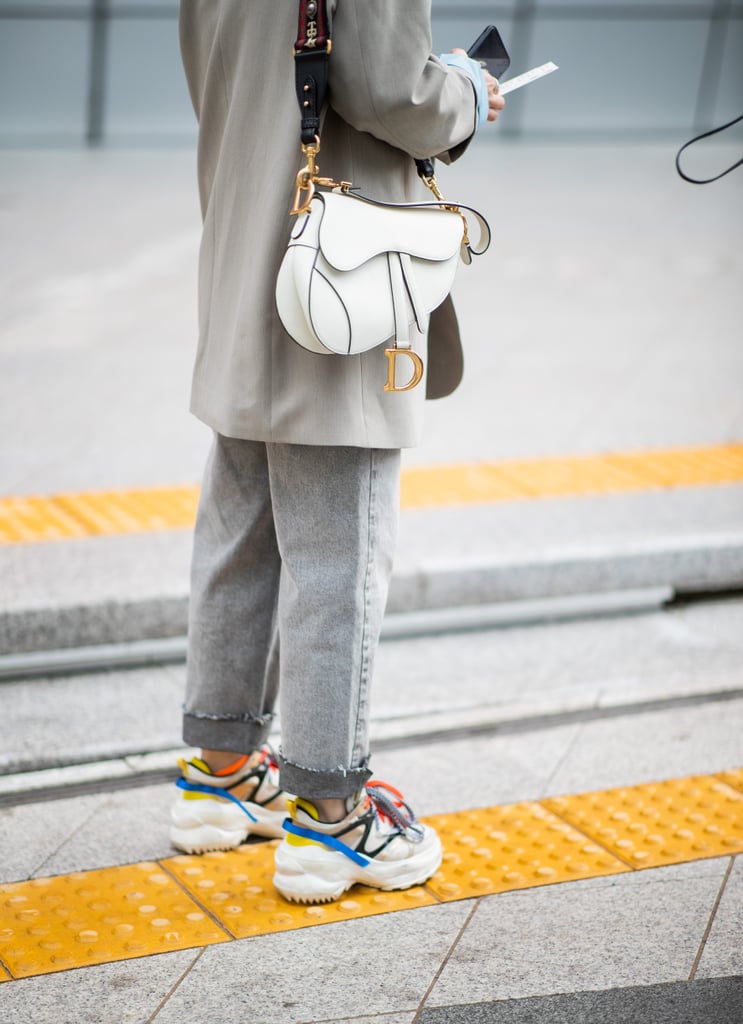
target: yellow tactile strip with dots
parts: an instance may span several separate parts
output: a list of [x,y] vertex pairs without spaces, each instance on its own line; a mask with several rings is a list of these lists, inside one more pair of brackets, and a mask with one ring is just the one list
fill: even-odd
[[386,912],[436,904],[438,900],[422,886],[400,892],[385,892],[357,885],[341,901],[319,905],[298,905],[287,902],[277,893],[272,884],[275,841],[261,843],[225,853],[209,853],[196,858],[192,856],[179,856],[163,862],[189,893],[237,938],[301,928],[323,923],[377,915]]
[[740,853],[743,822],[743,794],[721,778],[698,776],[658,783],[545,800],[543,804],[582,831],[591,835],[608,850],[635,868],[661,866],[728,853]]
[[337,903],[312,906],[290,904],[281,898],[272,885],[274,841],[248,844],[229,852],[187,856],[0,885],[0,981],[4,981],[231,940],[573,880],[597,877],[743,852],[743,768],[718,773],[441,815],[425,819],[439,830],[444,848],[443,866],[426,885],[390,894],[358,885]]
[[156,863],[140,863],[134,865],[83,872],[0,886],[2,917],[0,924],[0,959],[13,977],[18,978],[224,941],[231,937]]
[[[401,504],[406,509],[489,503],[501,501],[614,493],[686,486],[700,486],[743,482],[743,443],[652,451],[528,459],[439,466],[408,467],[402,471]],[[197,486],[187,485],[26,497],[0,497],[0,544],[24,543],[187,528],[193,525],[199,494]]]

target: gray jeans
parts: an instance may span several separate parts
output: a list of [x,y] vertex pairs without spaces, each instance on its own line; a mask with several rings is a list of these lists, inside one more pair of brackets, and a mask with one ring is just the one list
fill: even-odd
[[391,573],[398,521],[400,450],[292,445],[247,441],[216,435],[205,471],[195,531],[192,567],[187,684],[183,736],[186,743],[211,749],[251,752],[266,739],[280,692],[281,732],[281,784],[287,791],[312,799],[350,796],[369,778],[368,761],[369,688]]

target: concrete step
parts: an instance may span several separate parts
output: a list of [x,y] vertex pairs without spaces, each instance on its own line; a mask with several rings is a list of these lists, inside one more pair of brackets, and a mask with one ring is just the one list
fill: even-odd
[[[743,695],[743,598],[674,608],[639,615],[385,641],[380,647],[376,666],[372,710],[372,734],[374,749],[487,733],[523,731],[693,704],[726,701]],[[125,785],[172,775],[178,750],[185,670],[179,665],[105,672],[1,684],[7,740],[0,754],[0,800],[44,799],[44,791],[59,792],[68,786]]]
[[[388,606],[390,616],[469,606],[510,605],[663,587],[676,594],[735,590],[743,586],[743,485],[723,485],[607,496],[519,501],[403,512],[396,565]],[[39,544],[19,544],[0,547],[0,655],[183,636],[186,632],[190,531],[172,531]],[[526,604],[520,620],[533,621],[534,608]]]

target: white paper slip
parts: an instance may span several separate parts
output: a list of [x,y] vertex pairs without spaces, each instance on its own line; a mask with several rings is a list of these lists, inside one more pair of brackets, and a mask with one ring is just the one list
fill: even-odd
[[499,83],[499,95],[505,95],[510,92],[534,81],[558,69],[558,65],[552,62],[548,62],[540,66],[532,69],[512,79]]

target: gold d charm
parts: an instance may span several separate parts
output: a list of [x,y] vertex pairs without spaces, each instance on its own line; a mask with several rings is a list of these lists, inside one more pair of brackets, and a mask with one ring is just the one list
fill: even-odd
[[[419,384],[423,376],[424,369],[422,360],[416,352],[408,348],[394,348],[384,349],[388,362],[388,371],[387,380],[383,390],[387,392],[403,392],[411,390]],[[396,359],[398,355],[404,355],[410,358],[413,363],[413,372],[409,382],[400,387],[396,386]]]

